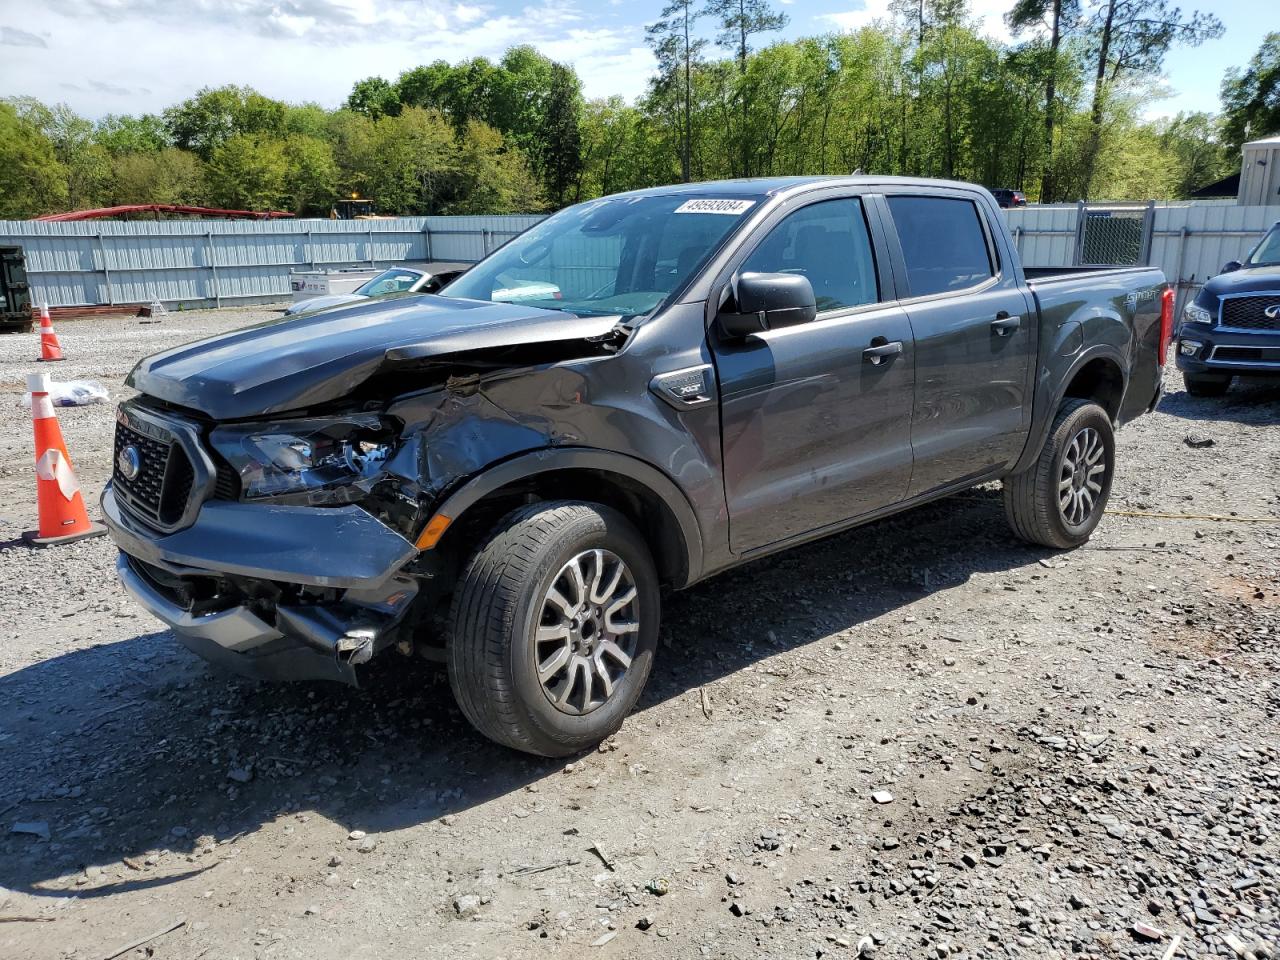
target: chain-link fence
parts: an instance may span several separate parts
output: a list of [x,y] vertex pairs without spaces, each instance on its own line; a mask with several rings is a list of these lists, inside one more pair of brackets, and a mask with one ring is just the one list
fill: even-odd
[[1146,265],[1149,260],[1154,203],[1143,204],[1091,205],[1081,204],[1077,224],[1075,264],[1085,266],[1122,265]]

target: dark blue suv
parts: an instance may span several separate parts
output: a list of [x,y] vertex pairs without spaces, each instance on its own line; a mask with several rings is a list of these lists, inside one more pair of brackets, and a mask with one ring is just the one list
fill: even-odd
[[1177,342],[1177,367],[1182,371],[1188,392],[1194,396],[1218,396],[1227,392],[1235,376],[1280,376],[1280,225],[1278,221],[1244,260],[1225,263],[1222,274],[1209,280],[1182,313]]

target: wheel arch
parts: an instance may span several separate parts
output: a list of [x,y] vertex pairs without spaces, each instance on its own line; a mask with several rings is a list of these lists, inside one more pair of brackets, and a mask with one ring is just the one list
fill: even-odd
[[696,516],[685,494],[670,478],[650,464],[624,454],[590,448],[556,448],[530,452],[496,464],[465,482],[438,504],[433,513],[450,518],[449,526],[434,549],[462,549],[462,540],[504,506],[530,499],[579,499],[608,505],[628,516],[646,540],[662,580],[679,589],[700,577],[703,564],[703,543]]
[[1074,398],[1098,401],[1114,424],[1120,414],[1128,384],[1125,363],[1119,351],[1108,344],[1099,344],[1080,353],[1062,375],[1054,392],[1050,394],[1045,391],[1047,401],[1035,411],[1031,435],[1022,455],[1011,472],[1020,473],[1034,463],[1048,438],[1056,414],[1064,399]]

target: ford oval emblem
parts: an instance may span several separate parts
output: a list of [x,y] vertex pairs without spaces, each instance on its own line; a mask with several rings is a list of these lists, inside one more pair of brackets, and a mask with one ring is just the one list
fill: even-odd
[[1276,304],[1265,308],[1264,315],[1268,318],[1273,320],[1280,319],[1280,304]]
[[117,466],[123,478],[130,481],[136,479],[140,472],[142,467],[141,455],[137,447],[133,445],[126,445],[119,453],[116,459]]

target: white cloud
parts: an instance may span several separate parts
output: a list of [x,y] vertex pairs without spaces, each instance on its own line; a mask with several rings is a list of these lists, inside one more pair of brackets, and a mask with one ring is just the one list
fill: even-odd
[[47,48],[48,44],[45,39],[38,35],[15,27],[3,26],[0,30],[0,45],[24,47]]
[[852,32],[869,25],[876,20],[889,18],[889,0],[863,0],[862,6],[851,10],[820,15],[816,19],[820,21],[826,21],[842,31]]
[[49,0],[24,11],[24,35],[47,40],[48,50],[11,44],[0,61],[0,88],[11,94],[30,94],[50,102],[64,101],[91,118],[110,112],[158,112],[205,87],[232,83],[252,86],[270,96],[294,102],[315,101],[330,107],[342,104],[355,81],[374,74],[393,80],[404,70],[439,59],[456,62],[482,55],[496,60],[512,45],[527,43],[576,68],[588,96],[622,95],[630,98],[642,93],[655,64],[639,28],[598,27],[574,0],[506,0],[500,10],[492,3],[454,0],[250,0]]
[[[842,31],[852,32],[869,25],[874,21],[891,19],[889,0],[863,0],[862,5],[851,10],[819,15],[815,19],[833,26]],[[1004,20],[1009,0],[970,0],[967,11],[968,16],[978,19],[982,33],[1004,42],[1011,41],[1011,34]]]

